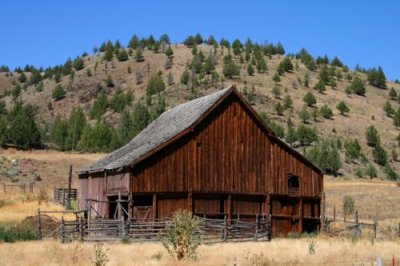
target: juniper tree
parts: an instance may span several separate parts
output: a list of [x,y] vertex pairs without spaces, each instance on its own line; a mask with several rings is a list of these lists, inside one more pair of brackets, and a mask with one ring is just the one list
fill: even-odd
[[396,90],[392,87],[390,90],[389,95],[392,100],[396,100],[397,96],[397,94]]
[[318,90],[322,95],[326,90],[326,88],[324,83],[322,79],[320,79],[316,85],[315,84],[314,89]]
[[350,111],[350,109],[346,104],[344,101],[340,101],[337,105],[337,109],[340,111],[341,115],[344,115]]
[[293,101],[288,93],[287,96],[286,94],[283,100],[283,105],[285,109],[288,109],[293,107]]
[[127,51],[124,49],[120,49],[120,50],[117,57],[118,61],[125,61],[129,59],[129,57]]
[[253,76],[254,74],[254,69],[252,65],[250,64],[248,64],[247,71],[248,75]]
[[278,115],[283,115],[284,108],[280,102],[278,101],[275,105],[275,110]]
[[349,88],[351,91],[352,92],[356,94],[361,96],[365,96],[366,90],[364,83],[358,76],[355,76],[350,85]]
[[383,107],[383,109],[387,116],[390,117],[395,113],[395,111],[392,106],[390,102],[391,101],[386,101]]
[[81,57],[77,57],[74,61],[73,65],[74,65],[75,70],[78,71],[84,68],[84,61]]
[[276,84],[275,84],[272,89],[272,93],[273,93],[275,99],[280,99],[281,93],[281,91],[278,85]]
[[400,127],[400,108],[398,108],[396,112],[394,114],[393,119],[393,123],[396,127]]
[[333,115],[333,112],[331,108],[330,108],[326,105],[325,105],[320,108],[320,112],[323,118],[324,117],[326,119],[331,119]]
[[159,73],[155,74],[153,74],[148,81],[146,88],[146,94],[149,96],[159,93],[164,90],[165,90],[165,85],[163,80]]
[[311,107],[315,105],[317,101],[315,97],[311,92],[307,92],[303,98],[303,100],[309,108],[310,107]]
[[310,114],[307,109],[306,105],[300,110],[299,115],[300,119],[304,122],[302,123],[307,123],[310,118]]
[[375,127],[376,126],[370,125],[366,130],[366,136],[367,144],[372,147],[376,147],[376,146],[380,145],[380,137],[378,131]]
[[135,57],[136,62],[143,62],[144,60],[143,52],[141,47],[139,46],[136,48]]
[[52,93],[52,98],[56,101],[63,99],[65,97],[66,93],[62,86],[59,83],[54,89]]

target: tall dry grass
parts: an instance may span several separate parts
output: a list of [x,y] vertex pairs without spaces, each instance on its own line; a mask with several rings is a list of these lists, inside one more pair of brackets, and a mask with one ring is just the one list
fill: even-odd
[[[319,237],[318,238],[288,239],[275,239],[270,242],[261,242],[231,243],[199,246],[199,257],[197,261],[176,261],[170,257],[161,244],[155,243],[127,244],[106,244],[102,247],[109,259],[109,265],[200,265],[204,266],[211,265],[372,265],[379,256],[382,261],[388,263],[392,261],[393,256],[400,263],[400,242],[379,241],[373,242],[366,240],[361,240],[353,243],[350,239],[330,239]],[[94,258],[94,244],[76,242],[67,244],[63,244],[53,241],[38,242],[34,241],[9,244],[0,244],[0,265],[92,265]],[[316,243],[315,254],[310,254],[309,247],[312,241]]]

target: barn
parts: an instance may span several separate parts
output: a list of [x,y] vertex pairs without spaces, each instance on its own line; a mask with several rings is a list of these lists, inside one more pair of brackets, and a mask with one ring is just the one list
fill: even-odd
[[[79,185],[78,189],[79,205],[81,209],[88,209],[96,215],[105,218],[113,218],[116,214],[131,219],[144,219],[149,221],[168,217],[180,209],[188,209],[195,215],[211,217],[227,217],[228,222],[235,217],[252,219],[258,215],[271,215],[272,236],[286,235],[293,232],[300,233],[320,230],[323,183],[323,172],[298,152],[276,136],[266,125],[240,93],[232,86],[182,104],[163,113],[127,144],[79,172]],[[118,202],[122,206],[123,212],[117,206]]]

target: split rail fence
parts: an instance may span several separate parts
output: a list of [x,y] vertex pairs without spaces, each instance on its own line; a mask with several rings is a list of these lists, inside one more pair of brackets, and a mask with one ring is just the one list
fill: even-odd
[[[76,220],[65,220],[63,216],[60,223],[44,223],[43,215],[47,213],[39,210],[38,214],[39,234],[39,238],[57,238],[62,242],[67,242],[75,240],[99,242],[107,242],[130,241],[134,242],[155,241],[159,241],[167,238],[167,229],[171,222],[170,219],[152,221],[130,220],[96,219],[85,219],[84,212],[70,212],[76,215]],[[234,219],[229,222],[226,218],[222,219],[211,219],[203,217],[198,217],[199,226],[196,233],[203,243],[233,242],[244,241],[269,241],[271,238],[271,226],[270,217],[258,216],[254,221],[243,221],[239,219]]]

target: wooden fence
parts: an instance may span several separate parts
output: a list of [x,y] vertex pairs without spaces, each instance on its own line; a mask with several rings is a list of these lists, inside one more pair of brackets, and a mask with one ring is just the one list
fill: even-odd
[[72,189],[64,188],[54,187],[53,197],[56,202],[66,207],[66,208],[70,208],[74,207],[75,204],[76,206],[77,198],[77,189],[70,188]]
[[28,184],[24,183],[14,184],[8,184],[4,183],[2,184],[3,188],[3,192],[5,193],[14,191],[13,188],[17,188],[21,191],[19,192],[27,193],[25,192],[33,193],[34,183],[35,182],[29,182]]
[[[376,221],[372,222],[362,222],[359,220],[358,211],[355,211],[354,215],[354,219],[347,220],[343,219],[337,219],[335,213],[333,217],[327,217],[326,215],[323,225],[323,232],[331,236],[347,235],[349,234],[353,237],[361,237],[364,231],[369,230],[371,233],[373,238],[377,238],[378,224]],[[400,231],[400,225],[399,228]]]
[[[138,220],[89,219],[85,219],[84,212],[68,212],[76,215],[76,220],[66,220],[62,217],[57,224],[51,223],[43,224],[43,215],[51,212],[38,211],[38,229],[40,238],[58,238],[62,242],[67,242],[75,240],[101,242],[115,242],[124,240],[133,242],[158,241],[165,239],[167,235],[167,229],[171,222],[171,219],[158,220],[149,222]],[[270,217],[259,216],[252,222],[235,219],[228,222],[226,218],[222,219],[212,219],[199,217],[199,224],[197,233],[203,243],[209,243],[241,241],[267,241],[271,239],[271,226]]]

